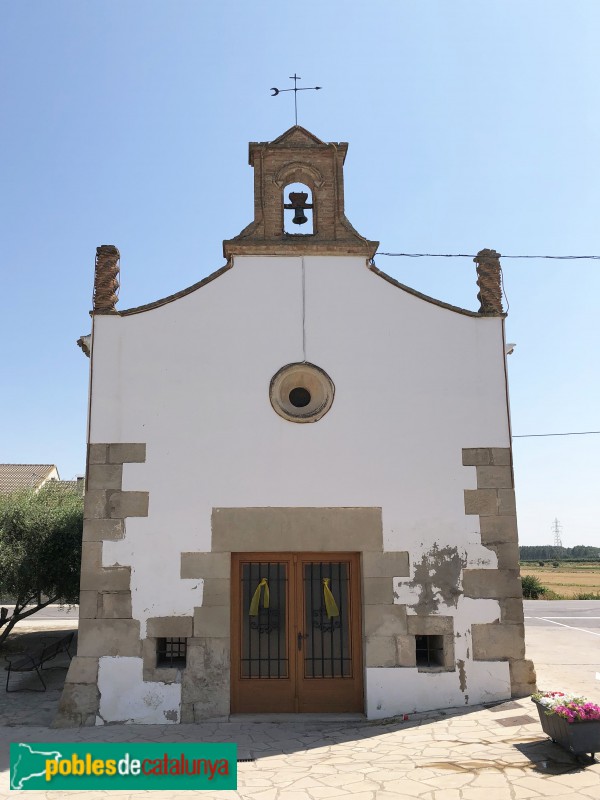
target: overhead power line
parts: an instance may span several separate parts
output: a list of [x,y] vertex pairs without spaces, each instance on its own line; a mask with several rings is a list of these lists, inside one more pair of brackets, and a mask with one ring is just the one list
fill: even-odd
[[600,431],[586,431],[582,432],[569,432],[551,433],[533,434],[517,435],[513,435],[512,438],[520,438],[543,437],[560,436],[583,435],[587,435],[600,434]]
[[[600,255],[566,255],[562,256],[550,255],[502,255],[501,253],[500,258],[525,259],[544,259],[567,260],[579,260],[583,259],[594,260],[600,260]],[[462,254],[418,253],[404,253],[378,252],[374,255],[398,257],[418,258],[423,257],[460,258],[475,258],[477,254]]]

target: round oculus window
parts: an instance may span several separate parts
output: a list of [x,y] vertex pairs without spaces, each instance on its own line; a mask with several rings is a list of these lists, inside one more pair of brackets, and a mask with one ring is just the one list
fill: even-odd
[[308,363],[294,363],[286,366],[279,370],[271,380],[270,391],[270,399],[273,409],[283,418],[290,421],[303,423],[317,421],[329,411],[334,399],[334,385],[329,376],[320,368]]

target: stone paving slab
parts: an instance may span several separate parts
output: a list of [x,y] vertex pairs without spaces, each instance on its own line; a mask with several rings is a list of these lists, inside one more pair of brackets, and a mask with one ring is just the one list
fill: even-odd
[[[409,720],[365,721],[352,716],[347,718],[270,721],[252,721],[238,718],[228,722],[197,725],[130,726],[114,725],[93,728],[51,729],[66,670],[67,660],[48,673],[49,691],[45,693],[21,692],[7,695],[0,691],[0,798],[92,800],[139,800],[143,795],[153,800],[200,797],[218,800],[320,800],[347,798],[354,800],[522,800],[548,797],[557,800],[600,800],[600,763],[582,767],[572,756],[548,740],[542,732],[535,708],[528,699],[410,716]],[[238,742],[238,757],[255,759],[238,765],[239,790],[219,792],[107,792],[8,792],[8,757],[10,741],[73,742]],[[28,628],[14,638],[13,647],[30,647],[35,636],[48,635],[48,625]],[[559,685],[553,670],[538,667],[538,683],[548,689]],[[537,658],[531,648],[528,655]]]
[[427,800],[513,800],[541,797],[575,800],[600,797],[600,763],[584,766],[542,734],[539,721],[501,725],[500,720],[530,718],[531,702],[527,699],[488,708],[458,709],[436,717],[372,723],[365,721],[337,722],[231,722],[196,725],[122,726],[55,730],[44,726],[0,727],[0,800],[10,797],[86,800],[105,798],[139,798],[143,796],[164,800],[196,796],[186,792],[44,792],[10,793],[8,789],[8,748],[10,741],[83,742],[238,742],[239,757],[256,759],[252,762],[239,764],[239,789],[234,792],[203,792],[197,796],[225,800],[316,800],[347,797],[356,800],[401,800],[406,797]]

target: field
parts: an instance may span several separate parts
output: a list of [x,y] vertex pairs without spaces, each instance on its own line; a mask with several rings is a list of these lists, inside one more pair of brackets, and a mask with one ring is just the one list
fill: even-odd
[[554,567],[551,562],[546,562],[543,567],[536,562],[521,562],[521,576],[530,575],[537,577],[543,586],[555,593],[558,597],[552,599],[573,599],[582,593],[598,593],[600,598],[600,562],[559,562],[559,567]]

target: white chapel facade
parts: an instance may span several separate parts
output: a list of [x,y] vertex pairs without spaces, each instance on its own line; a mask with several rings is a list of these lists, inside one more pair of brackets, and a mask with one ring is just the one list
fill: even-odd
[[[371,719],[437,708],[463,706],[530,694],[536,677],[525,653],[498,253],[483,250],[476,258],[481,307],[478,312],[455,308],[407,288],[374,267],[377,243],[363,238],[345,218],[343,172],[347,143],[326,143],[296,125],[273,142],[249,144],[255,183],[254,221],[236,237],[224,242],[225,266],[193,287],[143,307],[115,310],[120,255],[113,245],[97,248],[92,336],[85,346],[91,357],[89,431],[78,653],[70,666],[57,724],[174,723],[226,718],[230,713],[362,712]],[[285,232],[284,216],[291,214],[310,228],[308,234]]]

